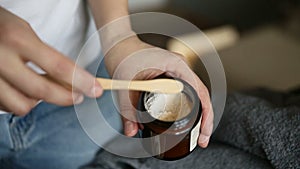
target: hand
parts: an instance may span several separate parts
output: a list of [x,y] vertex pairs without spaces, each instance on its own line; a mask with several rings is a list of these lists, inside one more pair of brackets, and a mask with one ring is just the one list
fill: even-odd
[[[208,91],[206,87],[192,70],[187,65],[183,57],[177,54],[158,48],[152,46],[141,41],[135,36],[134,36],[119,43],[111,49],[105,57],[106,66],[109,72],[114,78],[132,80],[132,79],[141,80],[152,79],[160,75],[165,74],[165,75],[182,79],[189,83],[196,91],[201,101],[202,107],[202,116],[201,131],[198,142],[201,147],[207,147],[213,128],[213,111]],[[138,102],[139,94],[135,92],[129,94],[127,91],[119,92],[119,106],[122,116],[125,136],[134,136],[138,130],[138,124],[136,123],[135,106]]]
[[[39,75],[27,66],[26,63],[30,61],[40,67],[50,76],[56,80],[71,85],[75,68],[75,64],[66,57],[41,41],[33,31],[28,23],[6,10],[0,7],[0,92],[0,109],[11,112],[17,115],[25,115],[36,105],[39,100],[43,100],[50,103],[64,106],[73,104],[72,92],[57,83]],[[97,97],[101,95],[102,91],[101,85],[97,83],[94,77],[84,70],[80,68],[76,67],[78,74],[73,84],[74,94],[74,103],[77,104],[83,101],[83,94],[92,97]]]

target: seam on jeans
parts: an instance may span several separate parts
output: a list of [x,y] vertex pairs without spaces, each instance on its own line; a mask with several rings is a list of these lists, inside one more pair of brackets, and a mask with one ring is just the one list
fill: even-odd
[[7,146],[8,152],[6,153],[1,155],[0,158],[0,167],[1,169],[1,164],[3,164],[2,160],[3,162],[4,160],[4,162],[13,155],[12,150],[14,146],[13,141],[12,134],[10,130],[10,123],[13,115],[11,114],[6,114],[4,115],[0,115],[4,117],[3,123],[5,123],[5,128],[3,129],[7,131],[7,140],[8,148]]
[[20,148],[25,149],[30,145],[28,137],[33,129],[34,129],[34,121],[33,116],[31,111],[29,114],[28,114],[24,117],[18,120],[17,127],[20,134],[20,140],[19,138],[20,144]]
[[7,124],[7,130],[9,142],[10,147],[8,148],[12,149],[13,148],[13,144],[12,135],[10,128],[10,124],[12,119],[12,116],[14,115],[11,114],[7,115],[6,119],[7,118],[6,120]]
[[32,127],[33,122],[31,114],[30,113],[24,117],[22,117],[12,116],[9,122],[9,129],[11,137],[13,147],[12,150],[15,151],[19,151],[26,148],[27,134],[31,131],[33,126]]
[[16,116],[14,115],[13,114],[9,120],[9,131],[11,139],[12,145],[12,151],[18,151],[19,147],[18,149],[19,145],[18,147],[19,144],[17,143],[19,142],[18,140],[18,136],[16,134],[18,133],[15,131],[16,123]]

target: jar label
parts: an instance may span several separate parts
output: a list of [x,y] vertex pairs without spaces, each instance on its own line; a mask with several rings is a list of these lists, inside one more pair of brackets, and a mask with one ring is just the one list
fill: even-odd
[[194,128],[195,129],[192,129],[190,137],[190,152],[194,150],[194,149],[197,145],[198,139],[200,132],[200,128],[202,117],[202,115],[198,123]]

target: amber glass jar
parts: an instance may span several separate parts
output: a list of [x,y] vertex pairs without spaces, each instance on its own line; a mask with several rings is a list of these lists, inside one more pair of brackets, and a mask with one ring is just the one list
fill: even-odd
[[[155,112],[150,112],[149,107],[149,101],[154,100],[155,93],[143,93],[140,98],[139,109],[137,116],[141,126],[141,130],[140,135],[143,139],[142,143],[146,151],[148,152],[156,158],[164,160],[176,160],[184,157],[190,154],[196,147],[199,134],[201,117],[201,110],[202,110],[199,98],[194,89],[186,82],[181,80],[184,84],[184,88],[181,94],[185,96],[183,97],[181,96],[180,102],[173,101],[166,103],[168,101],[152,101],[150,105],[156,108],[166,109],[167,105],[166,104],[171,104],[176,107],[170,111],[176,111],[180,108],[180,115],[177,114],[176,118],[172,120],[173,117],[170,118],[154,116]],[[187,108],[185,104],[190,104]],[[161,103],[165,102],[165,104]],[[169,113],[168,111],[165,112]]]

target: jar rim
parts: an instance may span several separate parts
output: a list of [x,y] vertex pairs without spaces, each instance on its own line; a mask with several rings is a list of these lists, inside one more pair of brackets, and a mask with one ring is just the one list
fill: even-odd
[[[197,94],[197,93],[192,86],[185,81],[181,79],[175,79],[182,82],[184,86],[182,93],[183,93],[188,97],[192,104],[191,112],[189,113],[185,116],[179,119],[177,119],[174,121],[166,121],[158,119],[152,116],[145,107],[145,99],[139,100],[142,102],[141,107],[143,109],[147,111],[138,113],[138,115],[142,115],[139,113],[144,113],[143,115],[145,115],[146,115],[148,120],[149,119],[150,123],[157,124],[162,127],[168,127],[168,128],[172,127],[172,124],[174,128],[180,124],[186,123],[189,122],[194,116],[196,121],[198,119],[197,117],[200,116],[201,116],[202,111],[201,112],[198,110],[202,110],[202,107],[200,100]],[[146,92],[142,94],[141,98],[144,98],[147,93],[148,92]]]

